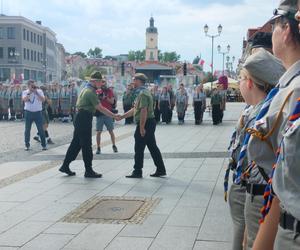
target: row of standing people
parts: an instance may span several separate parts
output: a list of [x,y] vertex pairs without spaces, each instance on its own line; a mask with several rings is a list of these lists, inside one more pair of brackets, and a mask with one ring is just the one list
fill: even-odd
[[[49,115],[51,120],[54,118],[60,118],[67,122],[70,116],[73,117],[78,94],[77,88],[74,83],[67,84],[69,85],[49,84],[45,85],[48,95],[51,100],[51,106],[49,106]],[[26,85],[14,84],[16,85],[4,85],[0,84],[0,120],[7,120],[24,119],[24,103],[22,100],[22,92],[26,89]]]
[[[161,121],[168,124],[172,121],[172,117],[174,108],[176,108],[177,115],[179,124],[183,124],[184,122],[186,112],[188,105],[188,100],[189,100],[187,92],[182,83],[179,88],[175,94],[171,85],[165,86],[160,89],[157,85],[152,88],[151,92],[154,102],[154,109],[155,119],[157,123]],[[206,96],[203,90],[202,85],[198,85],[195,89],[193,95],[193,99],[192,103],[194,111],[195,123],[198,125],[202,123],[203,119],[203,114],[206,108]],[[131,108],[133,104],[134,94],[132,90],[132,86],[129,84],[126,90],[123,95],[123,107],[125,113]],[[133,122],[132,118],[128,118],[125,120],[125,124],[129,124]]]

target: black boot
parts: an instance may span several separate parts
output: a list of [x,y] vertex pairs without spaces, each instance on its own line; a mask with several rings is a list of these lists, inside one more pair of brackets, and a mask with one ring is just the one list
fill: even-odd
[[139,172],[135,170],[134,170],[131,175],[127,175],[126,178],[142,178],[143,176],[142,177],[142,173],[140,170]]
[[63,165],[59,168],[59,171],[64,173],[68,175],[68,176],[72,176],[76,175],[76,173],[70,170],[70,168]]
[[84,177],[87,178],[102,178],[102,174],[98,173],[93,170],[88,170],[90,171],[85,171]]

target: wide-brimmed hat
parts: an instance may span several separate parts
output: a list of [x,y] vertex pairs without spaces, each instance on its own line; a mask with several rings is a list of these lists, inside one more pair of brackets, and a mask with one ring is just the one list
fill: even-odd
[[140,80],[145,83],[148,79],[146,75],[142,73],[136,73],[133,78],[136,79]]

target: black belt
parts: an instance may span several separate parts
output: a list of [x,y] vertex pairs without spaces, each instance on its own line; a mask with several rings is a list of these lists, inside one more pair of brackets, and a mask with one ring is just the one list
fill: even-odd
[[247,183],[246,187],[247,193],[251,194],[252,196],[263,195],[265,190],[266,186],[265,184],[259,184]]
[[246,187],[247,185],[247,181],[245,180],[241,180],[240,184],[242,187]]
[[298,220],[290,214],[286,212],[282,212],[280,218],[280,225],[283,229],[287,229],[297,233],[300,233],[300,221]]

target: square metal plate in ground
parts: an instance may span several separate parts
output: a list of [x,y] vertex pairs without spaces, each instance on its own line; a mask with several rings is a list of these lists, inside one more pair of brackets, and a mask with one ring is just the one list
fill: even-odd
[[139,197],[103,197],[95,196],[90,199],[77,208],[67,215],[62,219],[63,222],[80,223],[116,223],[133,224],[142,223],[145,218],[149,215],[155,206],[159,203],[160,199],[158,198],[153,199],[149,198]]
[[87,219],[96,219],[117,220],[127,220],[133,217],[133,216],[139,208],[143,205],[145,201],[137,200],[103,200],[84,214],[83,214],[82,218]]

